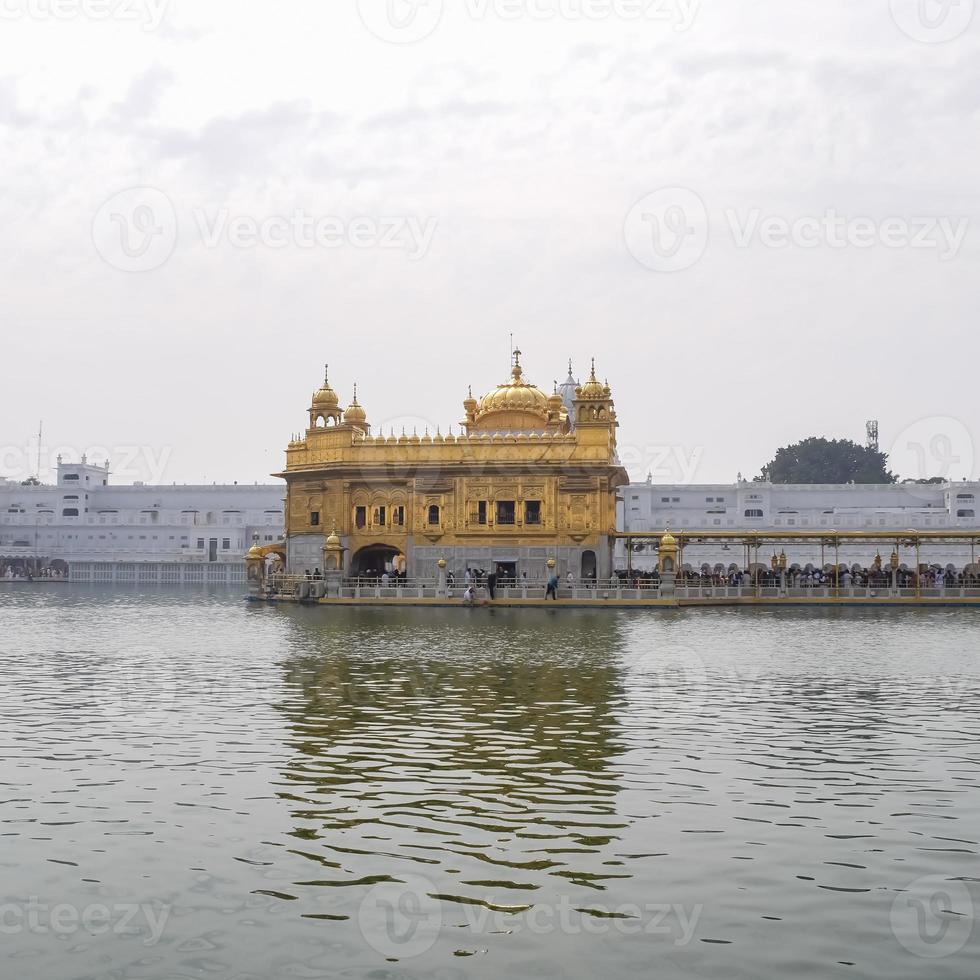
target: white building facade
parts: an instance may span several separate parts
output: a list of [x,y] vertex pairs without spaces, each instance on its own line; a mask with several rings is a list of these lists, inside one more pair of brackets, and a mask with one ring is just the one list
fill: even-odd
[[[668,527],[673,531],[839,531],[974,530],[980,528],[977,516],[980,503],[980,483],[864,485],[784,485],[744,481],[734,484],[702,485],[654,485],[652,481],[623,488],[617,523],[623,532],[661,532]],[[684,561],[694,564],[739,561],[736,547],[724,552],[721,544],[687,548]],[[934,545],[922,560],[963,565],[971,560],[970,547]],[[816,563],[820,558],[819,546],[799,546],[791,560]],[[632,568],[652,568],[655,562],[651,548],[632,555]],[[866,564],[875,556],[866,544],[855,549],[848,559]],[[626,544],[620,541],[616,553],[617,568],[627,568]]]
[[241,582],[244,578],[242,557],[255,541],[263,545],[281,541],[284,529],[284,485],[112,486],[109,467],[90,464],[84,458],[80,464],[65,463],[58,459],[56,486],[27,486],[0,479],[0,570],[26,571],[46,567],[69,572],[73,581]]

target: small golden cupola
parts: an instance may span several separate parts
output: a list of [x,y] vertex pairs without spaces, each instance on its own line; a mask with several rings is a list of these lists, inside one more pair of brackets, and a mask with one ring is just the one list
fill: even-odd
[[342,418],[339,397],[329,383],[329,365],[325,369],[324,382],[320,389],[314,394],[310,411],[310,428],[323,427],[329,424],[336,425],[340,424]]
[[468,431],[487,432],[530,432],[546,430],[549,420],[549,399],[543,392],[525,379],[520,361],[521,351],[515,349],[510,382],[502,384],[482,398],[471,421],[468,415],[466,423]]
[[365,410],[359,403],[357,397],[357,385],[355,383],[352,402],[345,412],[343,418],[345,424],[351,425],[360,428],[366,428],[366,422],[367,418]]
[[586,384],[579,388],[576,392],[580,400],[604,400],[610,397],[611,393],[608,388],[598,381],[595,370],[595,360],[593,357],[590,377]]
[[576,397],[573,404],[575,425],[610,426],[615,429],[618,424],[610,386],[598,380],[595,368],[595,361],[593,357],[590,376],[587,382],[576,389]]
[[567,422],[568,414],[565,408],[562,394],[558,390],[557,382],[555,382],[554,390],[552,395],[548,399],[549,428],[559,427]]
[[472,424],[475,420],[476,414],[479,406],[477,401],[474,397],[472,391],[472,385],[468,390],[468,396],[464,401],[463,405],[466,415],[465,424]]

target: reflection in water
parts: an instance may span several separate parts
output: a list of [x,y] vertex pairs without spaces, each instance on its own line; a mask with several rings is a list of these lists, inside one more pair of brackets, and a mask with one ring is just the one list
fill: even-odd
[[[286,662],[286,698],[280,707],[289,720],[297,755],[285,772],[284,796],[295,804],[296,836],[318,845],[310,860],[335,869],[317,885],[346,886],[395,878],[411,864],[431,879],[439,894],[466,904],[526,906],[535,891],[547,890],[552,901],[555,878],[594,890],[623,873],[603,868],[625,823],[616,812],[617,778],[609,763],[621,751],[614,712],[624,701],[614,668],[620,632],[615,620],[592,613],[527,620],[487,613],[466,623],[466,634],[433,628],[430,612],[345,612],[314,623],[295,621],[291,647],[301,650]],[[353,836],[372,841],[370,849],[350,847]]]
[[[0,834],[4,867],[0,914],[12,974],[50,978],[228,978],[595,976],[964,978],[976,976],[980,899],[980,674],[977,614],[965,610],[640,612],[460,610],[337,610],[248,607],[235,595],[154,592],[148,595],[69,587],[0,592]],[[43,916],[60,904],[76,911],[75,927],[52,931]],[[88,913],[107,907],[111,928],[101,929]]]

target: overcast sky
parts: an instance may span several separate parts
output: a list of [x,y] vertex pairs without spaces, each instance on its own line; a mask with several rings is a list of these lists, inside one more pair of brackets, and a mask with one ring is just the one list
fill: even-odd
[[3,399],[0,474],[26,477],[38,420],[44,418],[44,456],[111,449],[122,480],[262,482],[282,466],[289,435],[301,430],[325,361],[345,404],[355,382],[372,424],[457,424],[469,383],[478,395],[506,379],[512,332],[532,381],[549,390],[571,358],[580,377],[594,354],[616,397],[624,460],[636,477],[709,482],[756,474],[778,447],[813,434],[864,440],[864,421],[875,418],[901,476],[980,476],[974,450],[980,419],[978,161],[980,157],[980,20],[970,0],[432,0],[287,0],[0,0],[0,220]]

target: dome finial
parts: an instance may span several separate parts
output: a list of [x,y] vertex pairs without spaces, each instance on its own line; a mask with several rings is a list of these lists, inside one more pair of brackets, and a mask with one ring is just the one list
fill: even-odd
[[520,382],[522,377],[522,368],[520,360],[522,353],[519,349],[515,348],[513,355],[513,361],[512,376],[515,382]]

